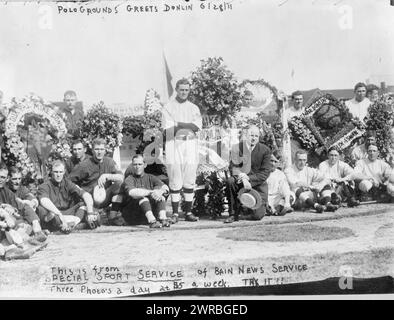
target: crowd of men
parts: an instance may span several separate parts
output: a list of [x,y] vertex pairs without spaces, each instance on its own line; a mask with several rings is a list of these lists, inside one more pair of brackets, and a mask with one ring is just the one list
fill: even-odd
[[[38,188],[37,194],[33,195],[22,183],[22,173],[17,167],[7,168],[3,163],[0,167],[0,203],[17,209],[19,216],[15,223],[16,229],[18,224],[31,226],[30,234],[39,242],[45,241],[47,235],[43,230],[69,233],[75,229],[94,229],[100,226],[102,217],[106,217],[109,224],[119,226],[138,223],[148,223],[150,228],[167,228],[179,221],[179,205],[183,194],[184,221],[193,222],[199,221],[192,211],[197,168],[199,163],[197,133],[202,127],[202,119],[199,108],[188,100],[191,85],[185,78],[176,83],[176,97],[162,108],[163,119],[162,124],[165,135],[165,161],[168,177],[167,184],[154,175],[145,173],[146,162],[143,155],[134,155],[127,170],[123,173],[112,158],[106,156],[106,140],[98,138],[91,142],[91,155],[87,155],[87,147],[82,140],[74,140],[72,144],[72,157],[65,162],[58,160],[53,162],[49,176]],[[394,162],[388,163],[378,157],[379,152],[373,132],[368,133],[363,144],[357,145],[352,152],[354,167],[342,161],[340,150],[333,148],[328,150],[328,158],[316,168],[308,167],[308,152],[300,149],[296,152],[293,165],[282,168],[282,154],[278,151],[273,151],[261,142],[261,129],[252,125],[244,136],[231,150],[230,171],[226,183],[229,217],[223,221],[228,224],[241,219],[259,220],[268,215],[284,215],[297,210],[311,209],[318,213],[337,210],[345,202],[349,208],[371,200],[389,202],[394,199]],[[68,90],[64,97],[65,104],[58,110],[65,113],[69,129],[74,130],[83,116],[83,110],[76,106],[76,93]],[[355,86],[355,98],[346,102],[351,112],[363,119],[368,113],[367,86],[360,83]],[[295,103],[288,111],[290,118],[301,113],[303,109],[303,97],[301,92],[295,92],[292,97]],[[10,227],[0,220],[0,230],[6,232]],[[370,100],[377,99],[374,90],[368,92]],[[171,204],[172,212],[167,212],[166,204],[169,197]]]

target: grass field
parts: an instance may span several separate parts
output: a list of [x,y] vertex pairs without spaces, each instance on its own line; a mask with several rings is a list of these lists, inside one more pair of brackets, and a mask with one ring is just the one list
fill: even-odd
[[239,241],[261,241],[284,242],[315,241],[335,240],[355,236],[352,230],[348,228],[336,227],[325,227],[309,224],[305,224],[301,225],[268,226],[256,226],[233,229],[234,230],[228,230],[221,232],[218,236],[227,239]]

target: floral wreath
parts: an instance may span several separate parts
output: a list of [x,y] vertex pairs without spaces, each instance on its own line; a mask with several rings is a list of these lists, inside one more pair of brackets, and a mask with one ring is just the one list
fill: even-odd
[[[328,150],[329,148],[334,146],[341,150],[344,150],[352,144],[354,140],[362,136],[365,128],[364,124],[356,118],[353,118],[348,109],[345,105],[341,103],[330,93],[322,94],[321,93],[307,105],[301,115],[293,117],[289,123],[289,128],[294,138],[296,138],[301,144],[303,148],[310,150],[314,150],[320,153],[324,150]],[[315,113],[324,105],[332,105],[337,108],[342,121],[333,129],[327,131],[327,135],[323,137],[322,132],[324,131],[315,124],[314,117]]]
[[273,95],[273,98],[278,105],[278,91],[276,87],[272,85],[268,82],[263,79],[254,80],[250,80],[246,79],[240,84],[241,92],[242,96],[244,96],[246,90],[248,90],[248,85],[256,86],[260,86],[265,87],[269,89]]
[[48,120],[51,125],[56,131],[56,138],[61,139],[67,132],[66,126],[62,118],[52,108],[51,104],[44,101],[41,97],[31,94],[22,99],[18,99],[14,98],[8,108],[8,113],[5,120],[4,137],[5,138],[4,149],[2,156],[8,166],[15,166],[21,169],[22,175],[24,177],[29,176],[34,179],[36,178],[37,174],[35,166],[25,151],[25,146],[21,140],[18,130],[19,125],[23,124],[24,116],[30,113],[39,115]]

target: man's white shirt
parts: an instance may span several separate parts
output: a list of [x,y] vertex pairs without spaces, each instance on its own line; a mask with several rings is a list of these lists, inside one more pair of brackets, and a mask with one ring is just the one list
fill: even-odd
[[374,160],[376,161],[370,161],[367,157],[366,159],[362,159],[357,161],[354,170],[356,174],[359,173],[363,175],[365,175],[371,178],[372,178],[379,183],[382,183],[390,176],[391,172],[391,167],[384,161],[380,159]]
[[199,129],[202,129],[202,119],[199,107],[189,101],[186,101],[180,104],[176,99],[172,99],[172,100],[168,102],[162,110],[162,123],[163,129],[167,129],[175,126],[177,122],[194,123]]
[[346,101],[345,104],[354,117],[358,117],[361,122],[367,116],[368,112],[368,107],[370,106],[371,102],[368,98],[364,98],[361,102],[358,102],[354,97],[353,99]]
[[293,117],[298,116],[300,116],[304,110],[304,108],[302,107],[298,109],[295,109],[293,105],[291,108],[287,109],[286,108],[286,112],[287,120],[289,120]]
[[349,177],[353,174],[353,169],[346,163],[342,161],[337,161],[334,165],[330,165],[328,160],[325,160],[319,164],[319,171],[323,174],[325,178],[334,179],[338,179],[342,178]]
[[273,196],[280,195],[284,196],[286,193],[290,193],[290,189],[285,173],[278,169],[275,169],[275,171],[271,172],[267,180],[269,196]]
[[308,186],[316,186],[321,189],[325,184],[326,180],[322,174],[319,170],[309,167],[305,166],[301,171],[294,165],[287,168],[284,171],[289,184],[292,191],[296,191],[298,189],[300,182]]

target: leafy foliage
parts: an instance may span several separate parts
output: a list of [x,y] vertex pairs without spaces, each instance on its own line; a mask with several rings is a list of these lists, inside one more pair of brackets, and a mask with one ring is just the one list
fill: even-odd
[[389,105],[382,99],[381,99],[370,106],[368,110],[368,116],[366,119],[366,126],[368,131],[375,131],[376,135],[376,140],[381,159],[388,159],[389,154],[390,150],[394,145],[392,134],[392,130],[394,122],[394,113]]
[[112,112],[105,106],[104,102],[100,101],[99,103],[93,106],[85,116],[82,124],[81,133],[81,137],[87,144],[90,148],[92,141],[96,138],[102,138],[106,140],[108,151],[111,152],[115,149],[114,148],[120,145],[122,140],[122,122],[120,117]]
[[190,100],[198,106],[203,114],[212,115],[220,115],[222,122],[227,119],[234,116],[241,108],[242,102],[241,92],[237,81],[234,77],[234,74],[223,64],[223,58],[219,57],[220,58],[209,58],[206,60],[201,60],[201,65],[196,71],[192,72],[191,81],[191,87]]

